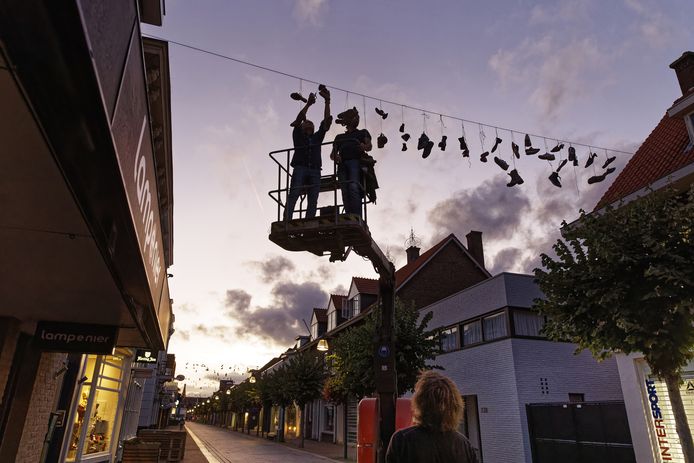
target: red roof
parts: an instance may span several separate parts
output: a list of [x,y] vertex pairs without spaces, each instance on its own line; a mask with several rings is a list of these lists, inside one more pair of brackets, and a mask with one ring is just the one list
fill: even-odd
[[395,282],[396,289],[403,283],[437,252],[450,239],[455,236],[452,233],[434,246],[422,254],[412,262],[407,264],[396,271],[395,275],[396,279],[396,284]]
[[379,284],[378,280],[359,277],[353,277],[353,280],[359,293],[362,294],[366,294],[379,295]]
[[316,320],[320,323],[325,322],[327,322],[327,309],[318,308],[314,308],[313,311],[314,315],[316,316]]
[[689,143],[689,137],[683,117],[671,117],[666,114],[640,147],[597,204],[595,209],[599,209],[644,188],[682,168],[689,164],[694,163],[694,150],[690,149],[687,153],[684,152]]
[[331,294],[330,299],[332,300],[333,304],[336,308],[336,310],[341,311],[343,304],[343,302],[348,298],[346,297],[348,296]]

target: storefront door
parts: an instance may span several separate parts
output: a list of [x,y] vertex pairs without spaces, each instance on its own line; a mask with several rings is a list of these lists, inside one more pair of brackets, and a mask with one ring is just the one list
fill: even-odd
[[76,388],[67,431],[65,437],[61,461],[70,462],[101,461],[111,461],[117,443],[124,402],[127,381],[126,374],[129,370],[131,354],[126,350],[120,350],[114,355],[85,355]]

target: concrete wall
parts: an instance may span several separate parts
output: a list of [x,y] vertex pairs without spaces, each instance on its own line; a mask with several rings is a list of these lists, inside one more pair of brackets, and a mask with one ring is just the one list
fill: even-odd
[[54,410],[62,383],[62,375],[56,378],[55,374],[62,366],[68,355],[60,353],[43,353],[40,362],[33,388],[29,408],[29,412],[26,417],[18,451],[15,462],[20,463],[34,463],[39,461],[43,442],[47,430],[50,413]]

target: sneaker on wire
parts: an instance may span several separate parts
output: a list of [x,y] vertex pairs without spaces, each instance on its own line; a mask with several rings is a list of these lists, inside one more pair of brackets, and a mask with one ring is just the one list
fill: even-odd
[[560,188],[562,187],[561,183],[561,179],[558,172],[554,171],[549,177],[549,179],[552,184],[557,187]]
[[555,155],[549,152],[547,152],[543,154],[539,156],[538,155],[538,159],[546,160],[548,161],[552,161],[556,159]]
[[512,147],[512,151],[514,155],[517,159],[520,159],[519,148],[519,146],[514,142],[512,142],[511,147]]
[[434,145],[434,142],[429,140],[430,141],[427,141],[426,145],[423,150],[422,157],[422,158],[426,158],[430,155]]
[[572,162],[574,167],[578,165],[578,161],[575,148],[571,145],[568,150],[568,160]]
[[502,159],[496,156],[493,158],[495,163],[502,169],[505,171],[507,171],[509,167],[508,163],[507,163]]

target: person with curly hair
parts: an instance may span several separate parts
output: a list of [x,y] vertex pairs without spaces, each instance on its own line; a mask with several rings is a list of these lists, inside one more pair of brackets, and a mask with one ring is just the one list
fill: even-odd
[[393,434],[386,455],[386,463],[479,463],[475,450],[467,439],[457,430],[462,417],[464,408],[462,398],[455,384],[448,378],[437,372],[425,371],[419,376],[412,399],[412,406],[414,426],[400,430]]

